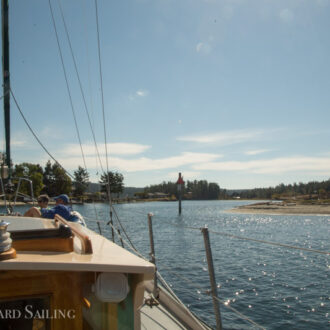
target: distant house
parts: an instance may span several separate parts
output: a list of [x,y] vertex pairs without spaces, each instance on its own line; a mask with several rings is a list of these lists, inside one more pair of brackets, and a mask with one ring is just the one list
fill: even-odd
[[157,193],[147,193],[147,198],[151,199],[154,198],[167,198],[171,195],[165,193],[159,192],[155,192]]

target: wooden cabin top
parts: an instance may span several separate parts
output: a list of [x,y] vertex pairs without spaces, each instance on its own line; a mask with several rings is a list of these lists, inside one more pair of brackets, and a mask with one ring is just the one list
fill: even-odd
[[[36,270],[71,271],[115,272],[126,273],[144,274],[145,279],[151,278],[155,270],[154,265],[120,247],[104,237],[76,223],[70,223],[70,227],[78,229],[89,238],[92,245],[93,253],[82,254],[82,247],[77,237],[72,238],[73,244],[73,249],[69,252],[59,252],[41,251],[34,248],[29,249],[29,241],[23,251],[17,249],[16,258],[7,260],[0,261],[0,270]],[[3,220],[9,223],[7,231],[11,232],[13,237],[15,231],[23,232],[22,231],[44,230],[57,228],[55,221],[48,219],[13,216],[0,216],[0,221]]]

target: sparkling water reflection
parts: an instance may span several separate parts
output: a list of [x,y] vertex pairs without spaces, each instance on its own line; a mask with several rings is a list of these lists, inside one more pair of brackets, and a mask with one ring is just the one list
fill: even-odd
[[[193,311],[214,328],[215,323],[211,298],[204,293],[210,288],[203,240],[201,232],[187,227],[199,228],[205,225],[214,232],[225,232],[231,234],[325,251],[329,251],[329,216],[282,216],[231,214],[225,211],[246,202],[220,201],[183,201],[183,215],[178,216],[177,203],[168,202],[138,203],[115,205],[118,216],[134,244],[142,254],[148,258],[149,244],[147,213],[153,212],[153,226],[157,265],[159,270],[183,302],[189,306]],[[326,329],[329,325],[329,294],[328,273],[330,268],[328,256],[305,251],[295,250],[232,238],[210,233],[210,237],[219,295],[222,300],[267,329]],[[111,232],[106,223],[109,219],[109,207],[103,204],[74,206],[76,210],[88,217],[102,219],[102,228],[105,235],[110,238]],[[254,327],[221,304],[223,327],[227,329],[250,329]],[[98,232],[97,224],[93,221],[88,221],[88,226]]]

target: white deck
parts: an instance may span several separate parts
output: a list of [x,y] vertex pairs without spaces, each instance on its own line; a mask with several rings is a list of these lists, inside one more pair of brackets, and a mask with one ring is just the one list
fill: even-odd
[[[141,323],[141,329],[155,330],[166,329],[176,330],[180,329],[211,330],[208,326],[195,317],[189,310],[189,309],[176,299],[173,298],[162,286],[158,286],[158,291],[159,295],[157,299],[159,303],[157,306],[150,306],[146,304],[140,309]],[[145,300],[151,296],[151,291],[153,288],[153,281],[144,282],[146,286],[145,295]]]
[[[84,227],[77,225],[81,229],[89,236],[92,242],[93,250],[93,254],[79,254],[79,244],[75,245],[75,251],[70,253],[47,252],[37,251],[18,251],[17,258],[0,262],[0,270],[48,270],[71,271],[93,271],[112,272],[131,273],[144,274],[151,277],[155,269],[154,265],[138,257],[103,237]],[[8,227],[8,231],[22,228],[31,229],[50,228],[54,227],[54,221],[45,219],[8,216],[0,216],[0,219],[10,223]]]
[[145,306],[140,310],[141,318],[141,329],[150,329],[154,330],[169,329],[173,330],[184,329],[188,329],[172,316],[165,308],[160,305],[151,307]]

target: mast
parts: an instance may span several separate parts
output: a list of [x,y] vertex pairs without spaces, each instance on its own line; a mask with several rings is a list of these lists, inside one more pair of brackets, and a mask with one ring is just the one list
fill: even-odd
[[5,129],[6,151],[6,161],[8,168],[8,182],[10,182],[11,176],[11,167],[10,144],[10,85],[9,62],[9,25],[8,4],[8,0],[1,0],[2,18],[2,61],[3,81],[4,117]]

